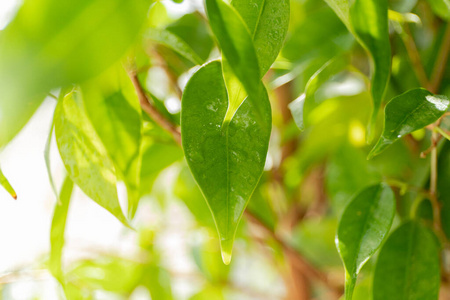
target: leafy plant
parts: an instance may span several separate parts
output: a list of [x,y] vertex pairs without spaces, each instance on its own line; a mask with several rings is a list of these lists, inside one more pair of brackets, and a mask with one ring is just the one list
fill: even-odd
[[[44,157],[56,201],[50,235],[51,247],[48,261],[42,262],[58,281],[62,297],[69,299],[94,299],[100,290],[115,299],[127,299],[141,287],[148,291],[153,299],[337,299],[448,299],[450,227],[449,165],[450,145],[449,99],[450,93],[450,4],[449,0],[205,0],[197,6],[189,0],[94,0],[86,1],[26,0],[6,27],[0,31],[0,147],[8,146],[43,103],[54,108],[51,126]],[[120,221],[128,233],[139,236],[139,259],[103,253],[94,258],[64,262],[66,223],[78,189]],[[173,203],[186,209],[195,224],[193,231],[209,236],[191,246],[190,257],[203,284],[189,296],[179,294],[170,284],[177,276],[166,263],[157,244]],[[241,278],[259,279],[246,274],[245,257],[255,258],[264,253],[263,264],[285,288],[273,289],[265,281],[261,292],[235,283]],[[67,175],[59,193],[52,171],[50,153],[54,136]],[[150,227],[138,217],[146,202],[165,218],[159,228]],[[20,200],[20,189],[15,189],[7,168],[0,169],[0,183],[13,198]],[[126,189],[125,198],[118,191],[118,183]],[[171,14],[170,7],[177,7],[183,13]]]

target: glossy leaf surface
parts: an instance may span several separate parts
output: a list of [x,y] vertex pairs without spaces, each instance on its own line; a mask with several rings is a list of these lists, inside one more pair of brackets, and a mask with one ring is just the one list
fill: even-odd
[[181,122],[183,147],[188,164],[208,203],[214,217],[220,238],[223,260],[228,264],[231,258],[232,247],[237,226],[249,199],[255,188],[263,171],[271,130],[271,113],[270,104],[266,93],[261,85],[260,95],[264,96],[258,100],[263,112],[263,123],[256,122],[255,112],[252,106],[253,102],[246,100],[238,109],[231,122],[223,124],[228,104],[227,93],[222,75],[221,64],[216,61],[201,68],[191,79],[186,87],[183,97],[182,104]]
[[14,199],[17,199],[17,195],[14,189],[11,185],[8,180],[0,168],[0,184]]
[[66,284],[63,277],[62,262],[62,253],[65,241],[64,236],[66,225],[67,216],[73,189],[73,184],[72,180],[67,176],[61,189],[59,197],[60,203],[56,203],[54,211],[53,216],[50,234],[50,241],[51,247],[49,263],[49,268],[53,276],[63,285]]
[[346,270],[346,299],[352,299],[353,290],[356,283],[357,276],[364,265],[380,246],[390,229],[395,213],[395,197],[393,192],[389,186],[385,184],[378,184],[364,189],[352,200],[345,210],[341,218],[338,228],[336,239],[336,244]]
[[392,99],[387,105],[385,109],[385,120],[383,133],[376,145],[369,154],[369,158],[379,154],[385,150],[390,145],[403,136],[431,124],[440,118],[448,108],[450,103],[447,97],[433,94],[424,89],[414,89]]
[[85,112],[80,92],[74,91],[66,96],[62,101],[58,102],[55,113],[55,131],[56,139],[60,154],[69,175],[73,182],[77,184],[85,194],[110,212],[122,222],[126,225],[128,224],[119,204],[116,187],[116,177],[113,163],[109,158],[107,151],[92,126]]
[[439,247],[437,238],[429,229],[414,221],[409,221],[394,231],[381,249],[375,269],[373,287],[373,300],[380,300],[403,299],[412,300],[437,300],[439,295],[440,277],[439,252]]
[[248,27],[251,35],[253,36],[253,42],[259,62],[260,72],[261,77],[265,75],[277,57],[281,49],[288,30],[290,14],[290,0],[234,0],[230,3],[237,10]]
[[252,41],[252,37],[246,25],[239,14],[234,8],[227,4],[222,0],[206,0],[206,9],[211,28],[217,39],[224,56],[231,69],[242,84],[248,95],[257,95],[260,89],[260,69],[256,52]]

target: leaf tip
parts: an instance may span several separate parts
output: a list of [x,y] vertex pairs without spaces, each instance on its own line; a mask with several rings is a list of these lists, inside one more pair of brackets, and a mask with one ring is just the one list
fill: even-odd
[[225,265],[229,265],[231,262],[232,257],[233,241],[234,243],[233,239],[221,239],[220,245],[221,247],[221,251],[222,259]]

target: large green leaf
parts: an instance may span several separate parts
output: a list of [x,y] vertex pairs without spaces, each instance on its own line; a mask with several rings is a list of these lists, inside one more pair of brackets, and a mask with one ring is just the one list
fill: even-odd
[[448,21],[450,21],[450,0],[428,0],[429,3],[434,12],[435,13],[442,18]]
[[450,103],[447,97],[433,94],[424,89],[415,89],[407,92],[392,99],[387,105],[385,109],[385,120],[383,133],[376,145],[369,154],[369,158],[379,154],[385,150],[390,145],[403,136],[417,130],[423,128],[439,119],[445,112],[448,108]]
[[65,86],[74,82],[80,82],[99,73],[121,58],[131,44],[136,39],[145,20],[150,0],[127,1],[123,0],[71,0],[67,1],[49,0],[26,0],[15,18],[0,35],[0,132],[0,145],[5,145],[19,131],[39,105],[47,92],[54,88]]
[[400,299],[411,300],[437,300],[439,297],[440,275],[440,270],[439,247],[437,239],[431,231],[415,221],[409,221],[393,232],[381,250],[379,255],[374,274],[373,295],[373,300],[396,300]]
[[181,122],[183,146],[188,164],[209,205],[215,220],[220,238],[223,260],[228,264],[231,258],[232,247],[237,226],[249,199],[253,192],[262,174],[268,149],[271,127],[271,113],[270,104],[265,89],[261,84],[259,93],[262,97],[258,101],[261,108],[264,113],[262,120],[257,123],[255,112],[252,106],[254,102],[246,100],[239,108],[230,122],[223,122],[228,106],[227,92],[221,70],[220,62],[214,61],[200,69],[191,79],[186,87],[182,101]]
[[0,167],[0,184],[14,199],[17,199],[17,195],[15,191],[2,171]]
[[[260,69],[256,52],[252,41],[252,37],[246,25],[236,10],[222,0],[206,0],[206,8],[211,28],[217,39],[227,63],[233,72],[242,84],[248,95],[257,95],[260,90]],[[227,81],[227,85],[230,94],[230,88]]]
[[281,49],[288,30],[290,14],[290,0],[232,0],[231,4],[240,14],[243,19],[246,23],[253,38],[253,42],[259,62],[260,72],[261,77],[265,75],[277,57]]
[[325,0],[330,7],[334,10],[339,17],[358,41],[368,52],[372,61],[372,84],[371,88],[374,108],[369,128],[369,140],[371,140],[374,134],[373,127],[375,124],[380,107],[386,90],[390,75],[391,57],[391,50],[389,37],[388,0],[354,0],[352,5],[349,0]]
[[380,246],[390,229],[395,213],[395,197],[393,192],[389,186],[385,184],[379,184],[367,188],[360,192],[350,203],[345,210],[341,218],[337,231],[336,244],[346,270],[346,284],[345,299],[350,300],[356,283],[357,276],[364,265]]
[[113,162],[109,159],[107,151],[92,126],[84,110],[83,103],[80,92],[74,91],[65,96],[62,101],[58,102],[55,113],[55,134],[57,143],[62,160],[72,181],[78,185],[84,193],[115,216],[123,223],[128,226],[128,223],[121,209],[118,199],[116,187],[116,176],[114,170]]
[[[142,120],[141,119],[139,101],[131,88],[125,84],[130,82],[122,67],[108,72],[96,79],[91,81],[83,86],[83,101],[88,115],[95,129],[110,157],[114,163],[117,174],[126,183],[128,194],[128,210],[130,218],[134,217],[138,203],[139,195],[141,159],[140,153]],[[130,88],[133,93],[126,93]]]
[[65,241],[64,236],[68,211],[71,197],[73,189],[73,184],[72,180],[67,176],[61,189],[59,197],[60,201],[56,205],[54,210],[50,234],[50,239],[51,247],[49,263],[49,269],[54,277],[64,286],[65,282],[63,275],[62,265],[61,261],[62,257],[62,253]]

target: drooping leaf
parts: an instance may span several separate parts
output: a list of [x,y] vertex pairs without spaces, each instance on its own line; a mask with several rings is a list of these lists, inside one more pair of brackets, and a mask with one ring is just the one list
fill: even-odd
[[388,4],[388,0],[356,0],[350,8],[350,12],[351,22],[357,35],[362,43],[362,46],[366,48],[370,54],[372,61],[372,86],[371,86],[373,105],[374,105],[371,121],[371,126],[369,126],[369,140],[372,140],[374,132],[372,127],[375,125],[380,107],[386,90],[390,75],[391,63],[391,50],[389,37]]
[[389,186],[385,184],[379,184],[367,188],[360,192],[350,203],[345,210],[341,218],[338,228],[336,239],[336,245],[345,267],[346,273],[346,284],[345,299],[350,300],[356,283],[357,276],[364,265],[381,245],[386,236],[389,232],[395,213],[395,197],[393,192]]
[[[142,123],[140,111],[139,101],[134,94],[134,90],[126,85],[129,81],[122,67],[118,69],[109,71],[102,76],[83,85],[83,101],[88,116],[95,130],[113,162],[118,176],[126,183],[128,194],[128,209],[129,217],[132,218],[136,211],[139,199],[140,174],[141,162],[140,152]],[[127,93],[127,88],[131,89],[131,95]]]
[[145,20],[150,0],[127,1],[123,0],[83,0],[79,1],[37,0],[26,0],[23,4],[16,17],[0,34],[0,114],[0,146],[6,144],[24,125],[51,89],[82,81],[99,73],[121,58],[131,44],[136,38]]
[[277,57],[280,51],[287,33],[290,15],[290,0],[234,0],[230,3],[239,13],[247,25],[253,38],[253,43],[258,59],[260,70],[260,76],[263,77],[269,69]]
[[179,37],[173,33],[167,30],[163,29],[152,28],[147,30],[145,38],[151,40],[158,42],[170,48],[193,63],[197,65],[203,64],[203,61],[187,43]]
[[64,286],[65,282],[62,267],[62,261],[61,263],[63,249],[65,242],[64,236],[66,225],[67,216],[73,189],[73,184],[72,180],[67,176],[64,182],[59,196],[60,202],[56,203],[54,211],[53,216],[50,234],[50,242],[51,246],[49,262],[49,269],[53,276]]
[[415,221],[409,221],[401,226],[393,232],[381,249],[375,269],[373,287],[373,300],[392,300],[396,299],[421,300],[437,300],[439,297],[440,275],[439,248],[438,241],[436,237],[431,231]]
[[55,135],[60,154],[67,171],[72,181],[78,185],[82,191],[101,206],[109,211],[123,223],[128,226],[128,223],[119,204],[116,187],[116,178],[113,163],[109,158],[106,150],[91,124],[84,110],[83,103],[80,92],[74,91],[64,97],[63,101],[58,102],[55,112]]
[[236,10],[222,0],[206,0],[206,9],[211,28],[217,39],[224,56],[231,69],[242,84],[245,90],[248,95],[257,95],[260,90],[260,69],[256,52],[252,41],[252,37],[246,25]]
[[377,155],[384,151],[387,147],[403,136],[412,132],[423,128],[439,119],[445,112],[448,108],[450,103],[447,97],[438,95],[434,95],[426,90],[421,88],[411,90],[392,99],[387,105],[385,109],[385,120],[383,133],[376,145],[369,154],[369,159]]
[[450,0],[428,0],[429,3],[434,13],[441,17],[443,19],[449,21],[450,19]]
[[252,106],[255,102],[246,100],[239,108],[230,122],[223,122],[228,107],[227,92],[222,75],[220,62],[214,61],[205,66],[195,73],[186,87],[183,97],[182,104],[181,121],[183,148],[190,168],[208,203],[214,217],[220,238],[223,259],[226,264],[230,263],[232,247],[237,226],[249,199],[253,192],[262,174],[267,153],[271,129],[271,113],[270,104],[265,89],[261,85],[259,94],[263,97],[257,100],[264,114],[261,122],[256,122],[255,112]]
[[372,140],[374,132],[372,129],[375,124],[378,113],[386,90],[390,75],[391,57],[391,50],[389,36],[388,0],[354,0],[352,4],[347,0],[325,0],[330,7],[334,10],[339,17],[358,41],[369,53],[372,63],[372,84],[371,88],[374,107],[369,128],[369,140]]
[[2,171],[0,167],[0,184],[14,199],[17,199],[17,195],[15,191]]

